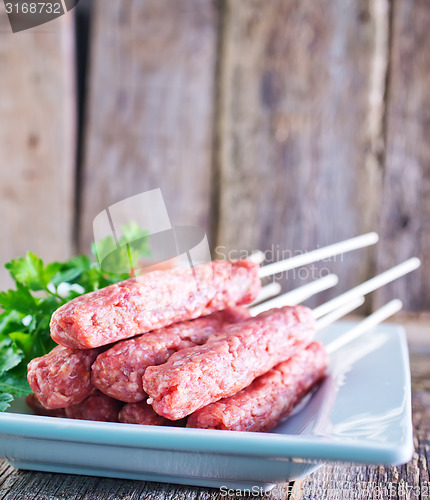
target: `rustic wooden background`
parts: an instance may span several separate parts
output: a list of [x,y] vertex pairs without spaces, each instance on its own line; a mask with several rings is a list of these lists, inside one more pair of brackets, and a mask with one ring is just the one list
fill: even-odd
[[[423,263],[421,270],[376,294],[370,307],[399,295],[409,312],[430,310],[430,183],[430,2],[426,0],[184,0],[125,0],[114,2],[82,0],[75,11],[36,29],[12,34],[1,2],[0,7],[0,264],[31,249],[46,259],[62,259],[78,251],[88,251],[92,236],[92,219],[110,204],[150,189],[161,187],[173,225],[199,225],[206,229],[213,249],[272,249],[276,252],[306,250],[375,229],[382,235],[379,246],[320,265],[338,273],[342,282],[333,294],[411,256],[418,255]],[[1,270],[0,286],[9,285],[5,271]],[[286,286],[291,286],[296,274],[292,273]]]

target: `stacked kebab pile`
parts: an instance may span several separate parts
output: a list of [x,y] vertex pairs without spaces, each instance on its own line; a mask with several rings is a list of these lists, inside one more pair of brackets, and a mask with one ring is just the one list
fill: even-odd
[[[75,418],[154,425],[186,425],[190,427],[259,431],[270,430],[289,414],[295,405],[326,373],[329,357],[322,343],[313,341],[319,315],[304,306],[286,306],[269,310],[254,316],[243,306],[255,300],[261,288],[262,268],[250,260],[213,262],[199,265],[191,269],[175,269],[142,275],[74,299],[57,310],[51,320],[51,336],[59,345],[46,355],[31,361],[28,367],[28,380],[34,393],[27,401],[37,413]],[[362,295],[376,288],[363,284],[357,292]],[[337,297],[334,306],[343,305],[350,297]],[[327,302],[324,313],[334,310]]]

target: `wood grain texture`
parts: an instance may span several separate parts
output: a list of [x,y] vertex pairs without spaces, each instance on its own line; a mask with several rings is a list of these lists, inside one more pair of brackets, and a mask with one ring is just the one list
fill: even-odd
[[[297,250],[307,251],[374,228],[373,207],[380,182],[380,169],[377,161],[372,161],[381,131],[381,101],[384,79],[372,77],[375,67],[375,57],[383,57],[387,34],[386,24],[380,40],[376,35],[381,19],[370,6],[372,2],[337,1],[327,0],[320,3],[317,10],[313,1],[273,0],[232,0],[227,1],[223,17],[223,32],[219,87],[220,109],[217,127],[218,147],[217,163],[220,184],[218,233],[217,244],[228,248],[275,249],[274,260]],[[369,272],[369,252],[364,251],[321,265],[338,272],[344,289],[365,278]],[[368,98],[371,88],[376,94],[376,100]],[[369,124],[369,113],[373,113],[373,122]]]
[[[11,467],[0,457],[0,500],[18,500],[31,498],[35,500],[43,499],[50,500],[126,500],[138,500],[142,499],[161,500],[214,500],[243,498],[243,495],[232,495],[226,496],[216,489],[148,482],[94,477],[89,477],[16,470]],[[252,496],[252,498],[269,498],[273,500],[286,500],[287,483],[282,488],[280,484],[268,497]]]
[[384,302],[395,296],[401,298],[408,310],[430,310],[430,187],[430,30],[430,3],[424,0],[409,2],[393,0],[393,9],[391,54],[387,101],[385,173],[380,210],[381,214],[380,223],[381,242],[378,255],[378,268],[382,270],[416,254],[423,261],[421,270],[381,290],[377,295],[377,303]]
[[0,229],[2,239],[0,250],[0,290],[10,283],[2,264],[31,250],[47,260],[64,259],[72,253],[73,199],[74,190],[75,142],[74,35],[72,14],[65,15],[45,25],[23,32],[12,34],[2,2],[0,8]]
[[128,0],[120,2],[106,2],[99,0],[95,4],[92,34],[89,105],[86,132],[86,149],[82,182],[82,200],[80,248],[86,251],[93,237],[92,224],[94,217],[102,210],[113,203],[148,190],[161,187],[172,223],[178,225],[196,225],[209,229],[211,190],[213,97],[217,36],[217,14],[216,3],[202,0],[187,0],[180,2],[173,0]]

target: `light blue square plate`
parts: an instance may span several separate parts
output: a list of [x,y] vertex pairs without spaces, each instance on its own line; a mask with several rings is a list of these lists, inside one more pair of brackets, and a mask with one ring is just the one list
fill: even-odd
[[[6,413],[0,414],[0,456],[4,457],[15,467],[23,469],[146,480],[215,487],[244,488],[258,487],[267,490],[276,483],[297,479],[315,470],[324,461],[341,461],[395,465],[407,462],[413,454],[410,376],[407,345],[404,330],[399,326],[383,324],[332,355],[330,372],[324,381],[296,410],[289,418],[270,433],[254,433],[102,423],[31,415],[22,402],[18,402]],[[338,323],[320,334],[319,338],[327,343],[349,329],[354,323]]]

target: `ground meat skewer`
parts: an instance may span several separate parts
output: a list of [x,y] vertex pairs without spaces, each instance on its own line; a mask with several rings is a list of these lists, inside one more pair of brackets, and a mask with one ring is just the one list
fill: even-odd
[[119,400],[131,403],[141,401],[147,397],[142,387],[142,377],[147,367],[164,364],[174,352],[187,347],[202,344],[213,334],[228,324],[237,323],[250,317],[250,311],[243,307],[235,307],[226,309],[207,316],[175,324],[134,338],[121,341],[103,353],[98,356],[92,367],[91,381],[94,386],[104,393]]
[[315,332],[315,321],[311,310],[303,306],[296,306],[270,310],[236,325],[229,325],[213,336],[204,345],[183,349],[172,355],[167,362],[161,365],[147,368],[142,378],[143,388],[150,397],[149,401],[157,413],[172,420],[180,419],[209,404],[232,395],[247,386],[257,377],[262,375],[281,362],[288,359],[310,343]]
[[46,355],[33,359],[28,365],[27,379],[31,388],[45,409],[57,409],[80,403],[89,396],[94,390],[90,377],[91,366],[100,352],[100,349],[81,350],[77,349],[71,349],[61,346],[57,346]]
[[[254,314],[254,307],[249,311],[242,307],[234,307],[186,322],[179,323],[134,338],[121,341],[117,344],[118,348],[110,348],[106,356],[99,354],[93,368],[94,376],[92,382],[104,393],[114,398],[129,402],[137,402],[147,396],[143,393],[141,377],[147,366],[165,362],[172,353],[189,345],[200,344],[211,334],[222,327],[224,323],[235,323],[247,318],[250,313]],[[28,380],[32,388],[47,406],[66,407],[77,404],[90,395],[94,388],[89,382],[91,362],[96,355],[108,347],[82,350],[73,349],[57,346],[52,352],[31,362],[29,366]],[[322,286],[326,278],[314,281],[310,296],[321,289],[315,285]],[[309,285],[294,290],[303,300],[303,294]],[[291,291],[283,299],[294,300]],[[269,308],[272,301],[267,301],[265,307]]]
[[59,417],[65,417],[65,412],[63,408],[55,409],[48,409],[43,406],[34,393],[33,393],[26,396],[25,401],[28,406],[33,410],[36,415],[44,416]]
[[111,422],[118,422],[118,416],[123,404],[123,403],[107,396],[98,391],[97,391],[82,402],[76,405],[65,408],[65,414],[67,418],[98,421]]
[[161,328],[177,322],[193,319],[231,306],[247,304],[255,299],[261,287],[257,264],[247,260],[238,261],[219,261],[198,265],[193,268],[177,268],[165,271],[156,271],[136,277],[78,297],[67,303],[54,312],[50,326],[53,340],[66,347],[83,349],[97,347],[153,330]]
[[245,431],[268,431],[272,429],[283,419],[289,415],[294,407],[312,386],[324,376],[329,362],[329,355],[349,342],[355,339],[392,315],[401,310],[402,302],[396,298],[373,313],[351,329],[325,346],[318,342],[313,342],[304,350],[300,351],[287,361],[281,363],[265,374],[256,379],[253,383],[236,394],[230,397],[211,404],[193,413],[188,419],[187,426],[204,428]]
[[159,415],[154,411],[152,407],[145,402],[138,403],[131,403],[125,404],[119,414],[119,421],[123,423],[128,423],[144,425],[159,425],[159,426],[171,424],[171,421]]
[[287,361],[280,363],[268,372],[254,380],[250,385],[231,397],[217,401],[193,413],[188,419],[187,427],[229,430],[262,432],[271,430],[290,414],[298,403],[318,381],[323,378],[328,366],[328,355],[323,345],[318,342],[313,342],[305,349],[300,351]]
[[[31,388],[46,409],[65,408],[80,403],[93,393],[96,387],[109,396],[128,402],[136,402],[146,397],[142,389],[141,378],[146,367],[150,364],[159,364],[166,361],[171,354],[183,347],[204,342],[210,334],[218,330],[227,323],[239,322],[249,316],[249,311],[241,307],[236,307],[201,318],[177,324],[119,343],[112,355],[97,362],[104,348],[80,350],[57,346],[49,353],[33,360],[29,363],[27,377]],[[94,384],[91,380],[91,367],[96,360]],[[123,343],[134,341],[127,346]]]
[[123,423],[127,423],[143,425],[172,426],[185,426],[186,422],[186,419],[175,421],[174,422],[163,417],[157,414],[150,405],[143,401],[136,403],[131,403],[125,404],[119,413],[119,421]]

